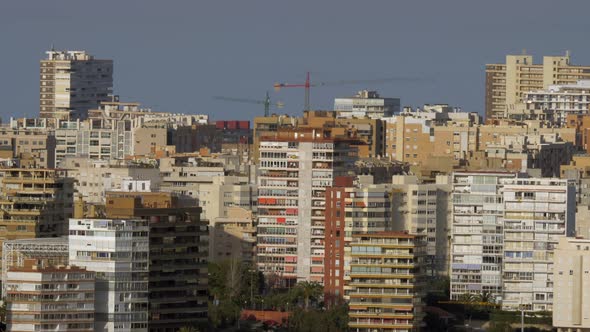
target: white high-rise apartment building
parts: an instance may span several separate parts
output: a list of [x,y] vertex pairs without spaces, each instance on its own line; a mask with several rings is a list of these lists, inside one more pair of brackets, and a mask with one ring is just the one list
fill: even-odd
[[500,298],[502,290],[503,224],[503,205],[500,191],[502,179],[515,177],[515,173],[501,172],[457,172],[452,175],[452,206],[450,284],[451,298],[456,300],[466,293],[481,294],[485,292],[490,294],[495,298]]
[[556,327],[558,332],[577,332],[590,331],[590,240],[586,239],[570,238],[560,238],[558,246],[555,251],[553,273],[554,286],[553,307],[553,326]]
[[355,96],[346,98],[335,98],[334,105],[334,111],[337,112],[338,116],[344,118],[350,118],[354,117],[359,118],[363,118],[368,117],[374,119],[379,119],[383,117],[390,117],[400,112],[400,98],[383,98],[375,91],[361,90]]
[[504,225],[503,284],[502,307],[506,310],[517,310],[523,306],[528,310],[539,311],[551,311],[553,299],[553,277],[554,251],[561,238],[574,236],[576,203],[575,196],[575,184],[567,180],[551,178],[515,178],[502,180],[503,186],[501,190],[504,204]]
[[69,219],[69,261],[71,265],[83,267],[90,271],[96,272],[95,321],[95,331],[148,331],[148,280],[149,228],[145,220],[81,219]]
[[88,110],[98,108],[101,101],[108,101],[112,99],[113,79],[113,61],[96,59],[84,51],[58,51],[52,50],[47,52],[48,58],[40,61],[40,118],[54,118],[67,119],[70,115],[74,118],[86,118]]
[[560,85],[550,85],[547,89],[531,91],[524,94],[523,100],[527,104],[527,108],[533,110],[539,110],[546,111],[553,114],[552,116],[555,121],[560,124],[565,125],[567,115],[572,114],[586,114],[590,113],[590,80],[581,80],[574,84]]
[[469,173],[458,172],[453,174],[453,217],[451,247],[451,298],[458,299],[465,293],[483,294],[501,304],[504,310],[517,310],[523,307],[528,310],[541,311],[552,309],[553,287],[552,271],[554,250],[560,238],[575,235],[575,183],[570,181],[552,178],[517,178],[514,173],[477,172]]
[[353,168],[354,153],[347,141],[327,138],[321,133],[315,130],[300,130],[278,133],[277,137],[261,137],[258,184],[258,222],[257,247],[258,267],[264,274],[276,274],[284,285],[291,285],[300,280],[323,282],[324,237],[325,223],[325,188],[333,185],[334,178]]

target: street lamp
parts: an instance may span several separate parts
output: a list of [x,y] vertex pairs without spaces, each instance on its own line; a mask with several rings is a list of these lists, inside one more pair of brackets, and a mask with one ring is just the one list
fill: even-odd
[[523,304],[523,299],[521,296],[520,300],[520,304],[521,318],[521,332],[524,332],[524,324],[525,308],[525,304]]

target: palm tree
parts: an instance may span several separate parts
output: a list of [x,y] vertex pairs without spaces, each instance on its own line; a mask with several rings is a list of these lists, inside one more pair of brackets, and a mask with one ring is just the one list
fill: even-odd
[[464,304],[472,304],[477,301],[478,297],[476,294],[472,293],[464,293],[459,296],[458,300]]
[[492,293],[490,292],[485,291],[478,295],[477,300],[482,303],[491,304],[495,303],[495,300]]
[[304,281],[297,284],[297,287],[300,289],[303,296],[305,305],[305,309],[308,310],[309,308],[310,299],[317,299],[322,295],[323,291],[323,286],[317,282],[312,282]]

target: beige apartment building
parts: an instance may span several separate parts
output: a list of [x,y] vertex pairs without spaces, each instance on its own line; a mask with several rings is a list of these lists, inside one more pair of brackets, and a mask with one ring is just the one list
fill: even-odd
[[49,169],[2,168],[0,172],[0,244],[5,240],[26,239],[41,237],[51,237],[67,235],[68,230],[67,219],[73,216],[73,179],[67,177],[67,172],[62,170]]
[[278,130],[283,129],[297,130],[299,129],[311,131],[315,129],[318,132],[324,132],[326,137],[348,139],[351,145],[357,149],[360,158],[379,158],[384,156],[385,152],[383,143],[385,124],[383,119],[375,119],[367,117],[359,118],[341,118],[337,117],[337,112],[329,111],[304,111],[303,117],[291,117],[287,115],[274,115],[267,117],[258,117],[254,118],[253,135],[252,157],[255,163],[258,163],[259,157],[259,148],[261,141],[261,137],[267,137],[276,136]]
[[55,142],[52,136],[46,128],[15,128],[8,126],[0,126],[0,151],[7,153],[2,158],[12,158],[24,160],[29,159],[37,167],[54,167]]
[[360,181],[359,177],[344,176],[335,178],[333,186],[326,188],[325,199],[325,223],[324,242],[325,252],[323,260],[319,257],[312,257],[312,269],[319,270],[323,263],[324,277],[324,292],[325,302],[329,305],[341,302],[344,296],[345,260],[345,250],[350,248],[353,235],[359,234],[383,232],[391,229],[392,213],[392,198],[390,184],[374,184],[370,181]]
[[423,183],[414,175],[394,175],[390,186],[392,190],[392,222],[389,229],[395,231],[406,231],[422,237],[426,245],[424,260],[424,272],[431,276],[448,275],[449,268],[450,232],[451,210],[449,206],[452,187],[450,183],[450,177],[445,175],[438,175],[434,183]]
[[553,326],[559,331],[577,332],[590,331],[590,279],[589,275],[590,267],[590,240],[577,238],[561,238],[555,252],[553,272]]
[[61,162],[61,167],[68,170],[68,175],[75,180],[74,187],[78,195],[83,199],[85,204],[100,204],[104,205],[106,201],[106,193],[110,191],[128,191],[130,182],[145,182],[146,188],[142,188],[142,183],[140,183],[139,188],[130,188],[141,191],[159,190],[160,180],[161,182],[160,171],[155,165],[143,163],[133,163],[128,161],[118,160],[94,160],[82,157],[67,157]]
[[345,297],[349,302],[349,330],[356,332],[370,332],[374,331],[393,332],[400,332],[419,331],[422,325],[423,311],[422,294],[424,286],[423,282],[422,259],[424,247],[421,237],[401,232],[379,232],[381,233],[352,235],[352,242],[345,250]]
[[40,62],[40,118],[54,118],[67,119],[71,116],[80,119],[84,119],[90,109],[97,108],[102,101],[108,101],[112,99],[113,79],[113,61],[96,59],[85,51],[57,51],[53,50],[46,52],[48,57]]
[[194,154],[185,156],[179,155],[168,158],[162,158],[160,162],[161,182],[160,187],[162,191],[176,193],[183,204],[197,205],[202,208],[201,219],[211,221],[219,217],[227,217],[229,207],[241,207],[255,211],[256,187],[250,180],[246,174],[241,174],[230,170],[230,166],[224,162],[223,157],[218,158],[214,157],[207,158]]
[[238,207],[230,207],[227,212],[227,216],[215,218],[210,225],[209,244],[209,260],[212,262],[220,262],[231,259],[236,259],[242,262],[254,262],[254,253],[256,242],[256,228],[254,225],[252,211]]
[[547,89],[551,85],[565,85],[574,84],[579,80],[590,78],[590,66],[580,66],[571,64],[569,52],[562,56],[544,56],[541,64],[533,64],[533,55],[507,55],[505,63],[486,64],[486,95],[485,99],[486,119],[508,118],[511,112],[519,112],[523,98],[527,92],[543,89]]

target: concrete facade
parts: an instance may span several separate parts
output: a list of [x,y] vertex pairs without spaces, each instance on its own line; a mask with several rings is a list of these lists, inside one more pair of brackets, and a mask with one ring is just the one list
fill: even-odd
[[325,137],[323,132],[312,130],[281,131],[277,137],[266,137],[261,140],[258,182],[258,267],[264,274],[276,274],[284,284],[290,285],[302,280],[322,282],[324,277],[323,266],[324,252],[325,188],[332,186],[334,177],[346,174],[354,165],[355,153],[346,142]]
[[349,327],[351,331],[360,332],[368,332],[377,330],[390,332],[399,331],[411,331],[418,330],[422,324],[423,312],[422,296],[423,282],[423,273],[421,269],[421,257],[423,253],[423,244],[420,237],[401,232],[381,232],[383,233],[353,235],[350,246],[346,252],[345,284],[345,297],[349,302]]
[[84,51],[58,51],[52,50],[47,52],[48,58],[40,61],[40,118],[55,118],[66,119],[70,117],[82,119],[86,118],[88,110],[97,107],[103,101],[108,101],[112,99],[113,79],[113,61],[96,59]]
[[390,117],[400,112],[400,98],[383,98],[375,91],[363,90],[358,92],[355,96],[347,98],[336,98],[334,101],[334,110],[338,115],[339,117],[348,118],[366,118],[379,119],[383,117]]
[[94,331],[148,331],[148,318],[149,234],[149,229],[145,221],[139,220],[85,219],[70,219],[69,250],[69,260],[70,264],[86,268],[87,270],[96,272],[95,319]]
[[26,267],[13,268],[8,272],[5,287],[7,291],[3,295],[7,305],[6,309],[7,327],[8,331],[81,331],[95,331],[94,327],[95,273],[80,267],[64,266],[39,268],[35,265],[30,265]]
[[424,272],[429,276],[441,276],[448,275],[449,267],[449,239],[451,235],[451,211],[449,207],[449,200],[452,187],[448,176],[438,176],[435,183],[420,183],[415,176],[400,176],[393,176],[391,188],[392,192],[392,221],[390,230],[397,231],[406,231],[422,237],[426,244],[424,262]]
[[502,195],[500,191],[502,178],[515,178],[515,173],[501,172],[457,172],[452,174],[452,208],[450,280],[450,289],[451,299],[457,300],[465,293],[481,294],[485,292],[490,293],[495,299],[499,299],[502,294],[503,225],[503,212]]
[[560,332],[585,332],[590,331],[590,279],[589,275],[590,271],[590,240],[578,238],[561,238],[555,252],[553,272],[554,290],[553,295],[553,325]]
[[516,178],[502,180],[502,194],[504,215],[503,260],[502,270],[503,274],[503,283],[502,306],[503,310],[518,310],[523,304],[527,310],[540,311],[551,311],[553,307],[553,272],[555,262],[554,251],[561,238],[575,236],[575,184],[571,181],[552,178]]
[[487,64],[485,69],[486,73],[486,93],[485,106],[486,120],[497,118],[508,118],[509,114],[519,110],[518,104],[522,104],[524,95],[528,92],[547,88],[551,85],[574,84],[579,80],[590,78],[590,66],[579,66],[571,64],[569,53],[564,56],[544,56],[542,64],[534,64],[532,55],[507,55],[505,63],[499,64]]

